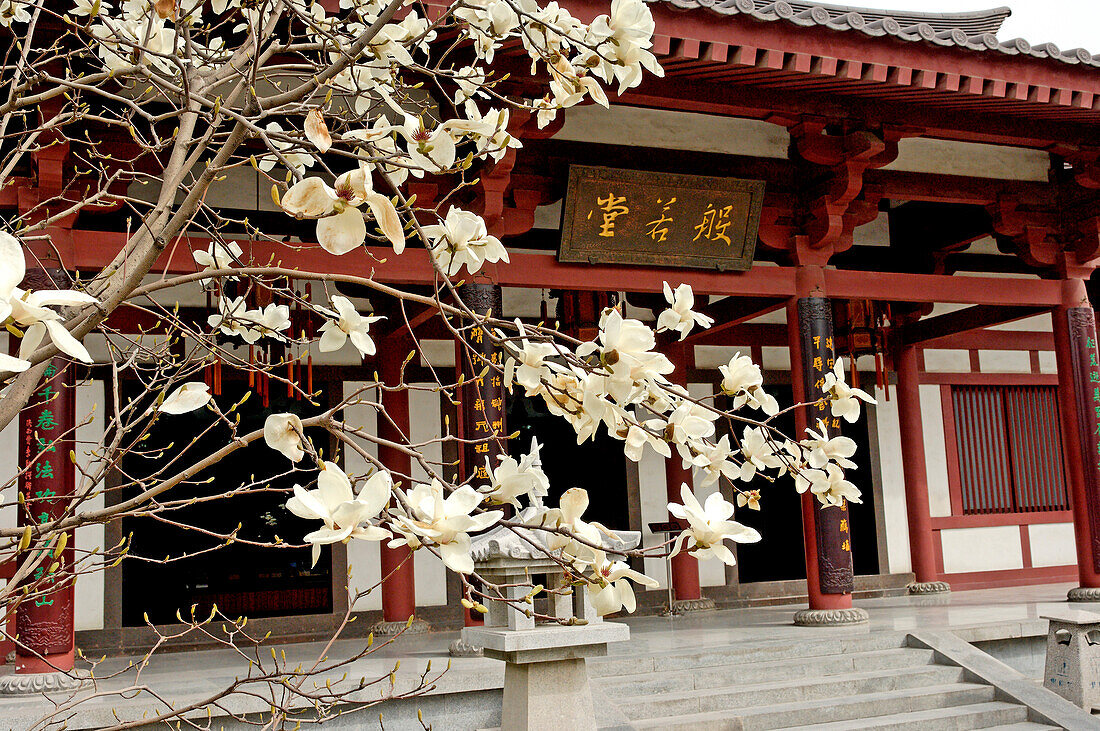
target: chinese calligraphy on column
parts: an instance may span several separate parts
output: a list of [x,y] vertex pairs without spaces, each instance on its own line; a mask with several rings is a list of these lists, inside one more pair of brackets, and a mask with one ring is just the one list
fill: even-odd
[[[19,517],[21,525],[39,525],[64,516],[75,485],[75,468],[70,458],[75,420],[75,396],[71,376],[59,359],[47,367],[43,380],[28,405],[20,414],[19,466],[21,471],[19,487],[24,502]],[[16,650],[24,656],[65,654],[72,650],[74,625],[72,572],[74,556],[73,541],[69,540],[66,548],[56,558],[46,547],[38,550],[44,554],[31,557],[42,559],[32,575],[35,591],[19,607],[16,622],[19,641],[28,648]]]
[[[840,506],[825,507],[813,500],[819,570],[820,590],[826,594],[847,594],[853,590],[853,566],[849,515],[847,502]],[[836,355],[834,341],[831,303],[828,299],[816,297],[798,299],[799,322],[802,348],[805,401],[812,401],[823,396],[824,375],[834,367]],[[806,417],[815,428],[819,421],[824,424],[826,438],[836,435],[840,428],[840,419],[832,417],[828,403],[823,398],[811,408]]]
[[[504,452],[505,420],[505,401],[502,377],[495,369],[502,363],[502,355],[479,326],[467,330],[467,344],[472,351],[480,355],[483,360],[467,352],[463,355],[462,372],[468,376],[480,376],[462,389],[459,409],[463,421],[464,439],[474,442],[464,446],[465,477],[472,475],[475,486],[486,483],[489,479],[485,460],[495,467],[498,462],[497,456]],[[495,317],[502,311],[502,293],[498,285],[474,283],[462,286],[459,294],[470,309],[482,315],[490,311]],[[494,367],[483,375],[479,375],[484,369],[487,361]]]
[[1075,388],[1085,481],[1087,514],[1089,518],[1094,570],[1100,571],[1100,364],[1100,351],[1098,345],[1094,310],[1088,306],[1067,309],[1073,381]]

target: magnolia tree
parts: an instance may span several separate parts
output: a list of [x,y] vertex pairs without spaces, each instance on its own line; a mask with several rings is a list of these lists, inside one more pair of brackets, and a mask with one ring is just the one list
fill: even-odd
[[[51,363],[94,364],[101,379],[137,378],[144,392],[128,399],[117,386],[103,414],[104,438],[77,446],[78,484],[62,515],[0,530],[0,561],[15,568],[0,597],[8,617],[29,600],[123,560],[174,560],[140,555],[128,544],[78,552],[73,567],[55,561],[75,528],[152,516],[209,537],[209,551],[245,539],[179,517],[197,498],[182,489],[205,484],[204,502],[272,487],[257,483],[209,484],[210,469],[237,451],[262,440],[297,482],[284,506],[316,528],[269,542],[271,550],[312,544],[314,562],[325,544],[368,540],[432,553],[461,578],[464,607],[483,613],[489,601],[507,601],[530,613],[540,586],[519,601],[476,573],[470,536],[490,529],[525,529],[574,582],[567,591],[588,592],[601,615],[636,609],[632,585],[657,583],[628,567],[628,559],[685,551],[734,563],[728,543],[760,540],[759,533],[732,520],[735,507],[716,492],[701,505],[686,484],[669,510],[688,527],[669,544],[623,553],[605,548],[616,527],[586,521],[587,493],[567,488],[556,506],[544,505],[550,488],[536,444],[527,455],[486,463],[487,480],[463,479],[407,434],[393,441],[341,416],[351,404],[385,413],[384,394],[405,389],[406,354],[375,353],[380,322],[374,312],[405,312],[404,305],[433,308],[482,377],[493,371],[515,398],[536,399],[575,429],[578,443],[605,432],[636,462],[648,450],[698,471],[704,484],[730,480],[739,506],[760,509],[758,485],[787,473],[826,506],[860,499],[844,476],[856,444],[821,431],[783,435],[773,422],[781,407],[763,388],[760,367],[738,354],[715,375],[725,400],[695,398],[669,380],[675,366],[658,350],[656,331],[680,338],[712,321],[695,311],[690,286],[665,287],[666,308],[651,326],[615,307],[603,311],[596,340],[580,342],[543,323],[512,321],[467,307],[458,285],[490,262],[507,265],[509,252],[470,208],[472,186],[522,142],[509,132],[518,118],[545,127],[567,108],[590,101],[607,107],[607,90],[622,92],[661,70],[650,50],[655,24],[643,0],[614,0],[607,15],[580,18],[555,2],[528,0],[457,0],[451,6],[380,0],[340,0],[339,6],[290,0],[74,0],[0,0],[0,21],[7,39],[0,104],[0,192],[38,168],[37,198],[17,210],[0,209],[0,315],[12,346],[0,359],[0,427],[31,405]],[[331,641],[313,662],[291,666],[249,632],[244,617],[196,617],[183,606],[178,631],[156,630],[158,647],[178,636],[200,634],[251,659],[248,674],[201,702],[180,706],[162,698],[165,719],[217,705],[221,697],[267,684],[271,709],[261,723],[277,726],[303,712],[326,716],[401,695],[385,677],[342,688],[307,680],[342,668],[377,649],[369,641],[349,657],[331,658]],[[275,412],[254,432],[240,428],[240,401],[222,403],[202,375],[215,362],[284,384],[306,401],[318,396],[282,373],[312,343],[322,353],[352,348],[362,358],[400,358],[397,380],[371,382],[308,417]],[[285,242],[287,263],[303,245],[284,233],[301,220],[315,221],[315,243],[333,255],[363,258],[384,245],[398,258],[409,247],[428,249],[436,278],[431,290],[394,287],[332,267],[322,272],[255,259],[241,242]],[[110,210],[127,232],[102,268],[77,274],[52,239],[77,213]],[[210,203],[207,194],[229,175],[243,171],[258,179],[282,213],[237,217]],[[868,395],[847,385],[839,362],[824,384],[832,415],[854,421]],[[177,436],[170,459],[146,446],[148,435],[186,413],[205,415],[198,434]],[[174,290],[203,286],[212,303],[207,323],[187,321],[171,304]],[[110,325],[110,314],[126,308],[157,317],[160,337],[140,337]],[[59,714],[83,699],[141,687],[140,677],[110,685],[105,668]],[[356,475],[306,433],[328,432],[343,455],[357,453],[370,468]],[[419,481],[374,457],[378,445],[405,453],[428,479]],[[192,274],[169,273],[162,262],[181,247],[191,247]],[[433,389],[450,399],[476,375],[447,377],[437,372]],[[520,82],[498,67],[504,54],[529,60],[529,77]],[[476,330],[504,355],[499,362],[466,345]],[[15,478],[0,486],[3,504],[25,511]],[[48,185],[40,171],[64,149],[65,173]],[[418,178],[435,182],[441,191],[428,203],[409,191]],[[370,292],[371,310],[336,292],[337,284]],[[122,466],[134,454],[150,458],[152,470],[137,477]],[[277,362],[247,356],[273,343],[286,355]],[[91,334],[109,336],[95,359],[87,347]],[[447,433],[434,442],[468,445],[479,440]],[[291,308],[316,325],[295,332]],[[49,269],[53,284],[27,276],[28,269]],[[371,702],[351,693],[379,682]],[[410,695],[429,687],[435,676],[425,673]],[[374,586],[351,594],[352,605]]]

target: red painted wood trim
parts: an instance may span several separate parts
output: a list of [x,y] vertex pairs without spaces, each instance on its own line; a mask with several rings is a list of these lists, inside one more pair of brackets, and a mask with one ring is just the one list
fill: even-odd
[[922,343],[921,348],[942,349],[1027,350],[1054,351],[1054,341],[1052,332],[1036,331],[1006,331],[982,329],[960,333],[956,333]]
[[[941,385],[940,391],[941,401],[942,420],[944,431],[945,453],[952,516],[961,516],[963,512],[960,465],[959,461],[953,400],[950,386]],[[932,517],[933,530],[937,525],[937,521],[943,518]]]
[[934,530],[933,535],[934,539],[933,544],[934,555],[936,568],[939,575],[942,576],[944,572],[944,562],[942,542],[942,538],[940,532]]
[[1058,583],[1076,581],[1078,574],[1076,565],[1000,570],[991,571],[947,574],[941,574],[939,579],[949,583],[953,590],[994,588],[1049,583]]
[[[1053,305],[1060,301],[1060,283],[1055,280],[995,279],[979,277],[828,270],[824,271],[825,289],[831,297],[926,302]],[[511,253],[511,264],[485,266],[482,270],[491,281],[504,286],[660,292],[671,273],[665,268],[560,263],[553,254]],[[395,284],[431,284],[437,276],[424,249],[410,249],[398,256],[385,247],[371,247],[338,258],[309,243],[292,248],[279,242],[239,241],[240,246],[257,261],[274,261],[306,271],[343,272]],[[794,296],[796,268],[758,266],[746,272],[716,272],[682,269],[682,279],[700,293],[748,296]],[[105,267],[125,242],[125,233],[74,230],[54,240],[67,268],[87,270]],[[153,268],[153,272],[190,273],[197,271],[190,250],[209,247],[209,240],[201,237],[183,237],[174,242]],[[52,252],[42,251],[45,256],[52,257]]]
[[1029,569],[1033,568],[1031,550],[1029,531],[1029,527],[1025,524],[1019,525],[1020,535],[1022,562],[1025,569]]
[[1041,366],[1039,356],[1039,352],[1036,350],[1029,350],[1030,363],[1033,374],[1041,374]]
[[974,514],[970,515],[956,515],[932,518],[933,530],[1022,525],[1065,523],[1072,523],[1073,515],[1071,510]]
[[[840,297],[930,302],[973,303],[980,297],[985,304],[1017,305],[1022,304],[1048,305],[1055,306],[1061,299],[1060,283],[1056,280],[998,279],[979,277],[894,273],[877,273],[871,278],[864,272],[848,270],[825,270],[826,290],[831,297]],[[987,289],[976,293],[970,288]]]
[[921,374],[921,384],[955,385],[1019,386],[1039,385],[1054,386],[1058,384],[1057,374],[1011,373],[953,373],[925,372]]
[[981,373],[980,357],[977,349],[970,349],[969,354],[970,368],[973,373]]

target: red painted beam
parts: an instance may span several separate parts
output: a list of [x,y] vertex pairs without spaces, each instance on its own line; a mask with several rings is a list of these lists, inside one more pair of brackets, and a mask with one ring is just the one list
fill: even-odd
[[[485,266],[485,275],[502,286],[643,292],[661,292],[665,280],[674,285],[686,281],[698,292],[718,295],[780,297],[795,294],[795,268],[757,265],[747,272],[726,272],[680,269],[559,263],[552,254],[511,253],[511,264]],[[1057,281],[834,270],[825,270],[826,293],[832,297],[895,301],[1006,305],[1058,305],[1061,289]],[[286,244],[278,242],[238,242],[259,266],[272,262],[304,271],[345,273],[400,285],[434,283],[436,274],[424,249],[409,249],[398,257],[388,248],[372,247],[340,257],[332,256],[314,244]],[[82,270],[99,270],[108,263],[126,238],[124,234],[75,230],[61,248],[65,267]],[[183,238],[171,244],[153,271],[186,274],[197,271],[190,249],[207,248],[208,239]]]

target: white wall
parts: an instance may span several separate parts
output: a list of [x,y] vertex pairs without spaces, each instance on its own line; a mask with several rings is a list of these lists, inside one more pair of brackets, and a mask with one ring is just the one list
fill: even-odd
[[[422,549],[414,554],[415,580],[415,600],[417,606],[430,606],[446,604],[446,568],[434,554]],[[414,390],[409,390],[411,439],[414,443],[437,439],[441,436],[440,394],[434,392],[415,390],[415,386],[426,386],[432,384],[413,384]],[[426,447],[422,452],[430,463],[434,463],[433,469],[439,470],[437,465],[442,459],[441,445],[437,442]],[[428,480],[428,475],[420,465],[414,462],[412,470],[414,480]]]
[[1052,523],[1050,524],[1033,524],[1028,526],[1031,561],[1034,567],[1077,565],[1077,557],[1074,533],[1074,527],[1072,523]]
[[940,531],[943,553],[945,573],[961,573],[997,570],[1018,569],[1024,567],[1019,525],[952,529]]
[[951,508],[941,398],[940,385],[921,385],[919,390],[929,495],[929,509],[931,517],[944,517],[951,515]]
[[[414,553],[414,563],[417,606],[446,605],[446,574],[442,563],[430,552],[423,550]],[[439,438],[441,431],[440,394],[413,389],[409,391],[410,409],[410,436],[413,441],[426,441]],[[380,546],[378,542],[354,540],[347,544],[348,566],[352,574],[351,585],[356,592],[376,584],[380,579]],[[345,420],[371,434],[377,434],[377,412],[370,405],[358,404],[345,408]],[[374,468],[362,456],[352,450],[345,450],[345,467],[349,474],[362,475]],[[360,611],[381,609],[381,589],[376,589],[356,603],[354,609]],[[429,461],[438,463],[442,459],[441,446],[436,442],[424,450]],[[362,387],[366,382],[344,382],[345,397]],[[426,480],[427,474],[420,465],[413,463],[413,479]],[[366,451],[377,458],[377,446],[366,442]],[[366,400],[375,400],[372,391],[366,396]],[[412,384],[421,386],[429,384]]]
[[[380,561],[379,544],[371,541],[353,540],[347,546],[348,568],[351,574],[350,585],[353,591],[361,591],[376,584],[380,579]],[[374,408],[363,404],[347,406],[344,411],[344,419],[371,434],[377,434],[377,414]],[[345,469],[349,475],[363,475],[374,467],[359,454],[352,450],[344,450]],[[354,609],[358,611],[375,610],[381,609],[381,589],[376,589],[356,603]],[[343,385],[345,398],[366,384],[366,382],[345,381]],[[377,446],[371,442],[363,442],[367,452],[377,458]],[[365,397],[368,401],[374,399],[374,391],[368,391]]]
[[[77,387],[76,400],[76,424],[84,424],[76,429],[77,444],[75,448],[77,465],[88,469],[94,458],[90,453],[100,445],[103,436],[106,407],[104,381],[93,381]],[[75,588],[75,630],[103,629],[104,604],[104,571],[99,570],[79,576]],[[93,525],[78,528],[75,535],[76,561],[80,561],[86,556],[85,551],[97,551],[101,553],[104,548],[104,525]],[[79,494],[87,490],[100,493],[81,504],[81,510],[97,509],[104,507],[103,482],[98,482],[90,486],[78,471],[76,489]],[[99,564],[100,556],[90,560]]]
[[887,565],[885,572],[894,573],[908,572],[912,570],[907,519],[899,418],[897,407],[896,387],[890,385],[890,399],[886,400],[886,392],[880,388],[874,389],[877,405],[873,408],[875,427],[877,431],[879,464],[882,483],[882,504],[885,523],[885,533],[887,552]]

